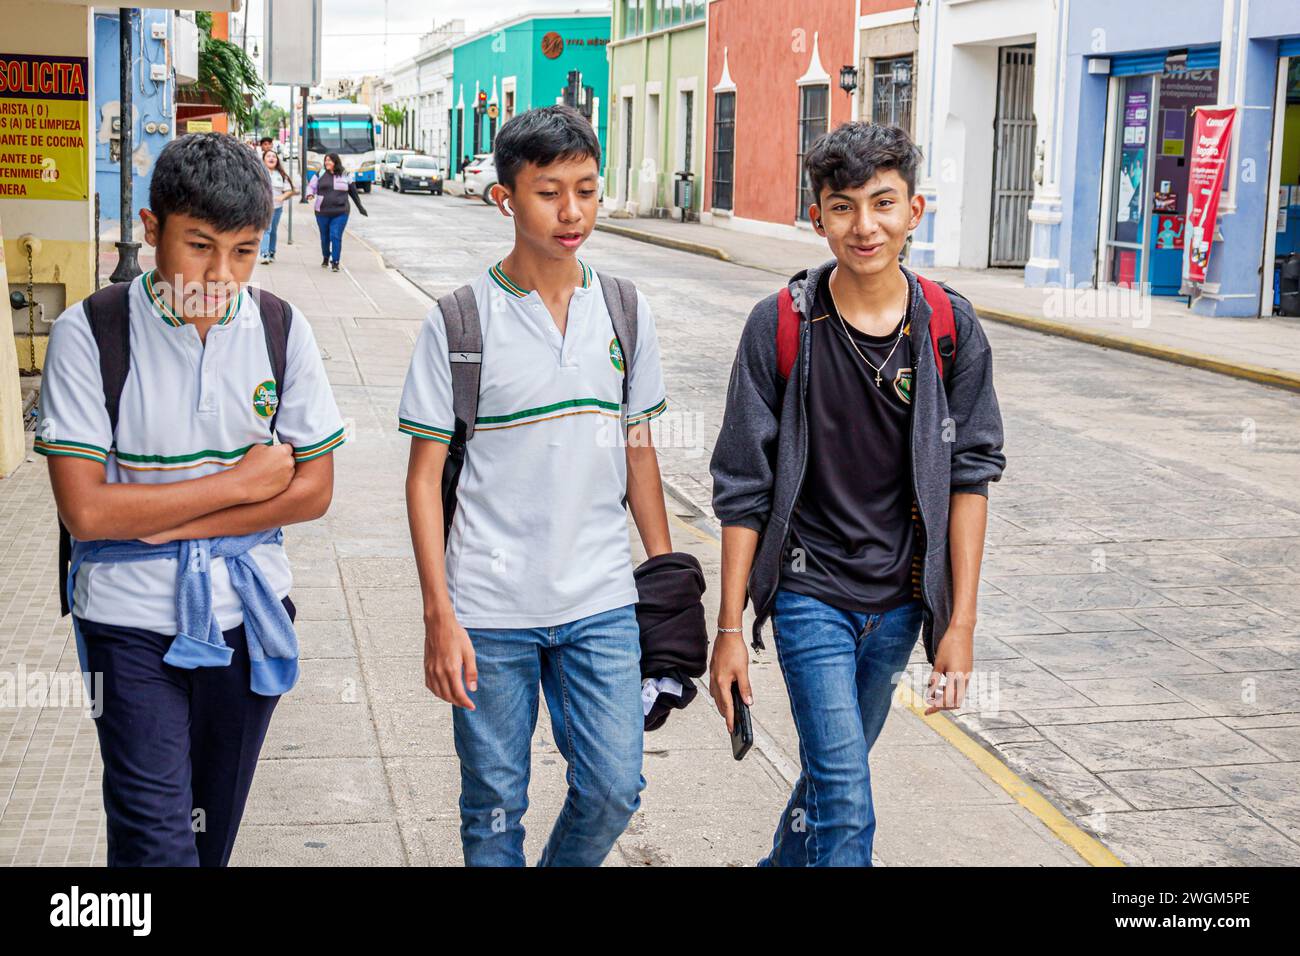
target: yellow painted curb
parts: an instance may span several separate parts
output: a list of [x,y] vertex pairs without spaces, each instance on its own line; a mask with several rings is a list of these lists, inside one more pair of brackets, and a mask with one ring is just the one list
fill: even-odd
[[971,736],[940,712],[926,716],[924,699],[911,687],[900,684],[897,692],[900,699],[918,718],[964,755],[1022,806],[1035,816],[1053,833],[1092,866],[1121,867],[1126,865],[1098,840],[1074,824],[1052,804],[1004,763],[974,740]]
[[1030,330],[1205,370],[1265,385],[1300,392],[1300,375],[1243,362],[1230,362],[1202,353],[1106,332],[1100,332],[1036,317],[983,307],[974,302],[976,310],[980,317]]
[[[1077,826],[1041,794],[961,728],[941,713],[925,715],[926,706],[922,697],[910,687],[900,683],[897,692],[900,700],[924,723],[970,760],[980,770],[1001,787],[1018,803],[1037,818],[1043,825],[1091,866],[1106,867],[1121,867],[1126,865],[1097,839]],[[720,550],[720,542],[705,531],[683,520],[669,510],[670,521]]]

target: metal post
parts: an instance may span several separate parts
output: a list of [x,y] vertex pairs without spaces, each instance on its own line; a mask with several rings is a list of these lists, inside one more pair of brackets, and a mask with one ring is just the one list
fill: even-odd
[[[286,203],[287,211],[287,244],[293,245],[293,203]],[[294,111],[291,91],[290,100],[289,122],[291,127],[289,140],[291,153],[294,152],[293,146],[296,134],[292,128]],[[289,163],[290,176],[298,176],[298,168],[300,164],[298,159],[291,157]]]
[[119,8],[120,84],[120,239],[115,243],[119,257],[117,265],[110,277],[111,283],[130,281],[142,273],[136,254],[141,244],[132,240],[134,219],[132,182],[132,84],[132,33],[136,11],[132,8]]
[[305,134],[307,123],[308,86],[303,85],[301,89],[301,101],[302,119],[300,127],[299,168],[301,175],[301,192],[300,203],[307,203],[307,173],[305,161]]

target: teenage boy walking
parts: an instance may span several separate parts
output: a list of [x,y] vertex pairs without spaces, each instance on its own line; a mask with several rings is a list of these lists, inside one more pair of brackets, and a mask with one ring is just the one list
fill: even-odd
[[47,456],[57,509],[72,539],[67,594],[84,671],[102,676],[102,713],[95,720],[104,767],[103,785],[109,866],[223,866],[228,862],[272,710],[298,676],[289,567],[280,526],[319,518],[331,503],[334,450],[345,435],[310,326],[299,311],[263,292],[260,303],[241,290],[255,266],[261,236],[271,218],[272,198],[259,154],[225,134],[192,134],[173,141],[158,155],[150,187],[150,208],[140,210],[146,241],[156,249],[156,269],[128,283],[108,287],[66,310],[54,324],[42,380],[40,454]]
[[[461,834],[466,865],[522,865],[532,735],[544,691],[556,743],[567,763],[567,797],[539,862],[543,865],[599,865],[622,832],[640,801],[643,721],[635,588],[626,526],[625,495],[648,557],[671,551],[657,460],[647,424],[664,410],[666,400],[653,318],[641,293],[622,299],[635,301],[636,341],[628,362],[606,298],[615,290],[632,291],[619,280],[599,276],[575,255],[595,226],[600,150],[591,122],[569,107],[552,106],[521,113],[502,126],[495,142],[498,209],[513,220],[515,236],[511,253],[431,310],[418,339],[400,405],[400,430],[412,437],[406,489],[410,524],[425,608],[425,685],[453,707],[454,740],[461,767]],[[470,423],[448,537],[444,540],[443,480],[450,444],[463,436]],[[462,387],[453,385],[452,361],[474,365],[480,359],[474,421],[457,424]],[[460,329],[473,312],[481,329],[481,353],[449,345],[448,328]]]
[[747,596],[755,611],[754,643],[769,616],[800,742],[801,772],[763,865],[870,865],[875,826],[867,756],[887,717],[894,684],[921,632],[932,669],[927,713],[959,707],[972,666],[977,587],[987,514],[987,485],[1003,472],[1002,423],[992,384],[990,347],[967,300],[900,267],[898,253],[923,214],[924,200],[914,192],[919,153],[902,130],[852,122],[820,138],[804,160],[815,198],[809,218],[836,258],[792,277],[786,291],[758,302],[745,325],[731,376],[723,424],[711,463],[715,512],[723,527],[722,588],[719,628],[711,662],[711,691],[730,729],[733,683],[748,704],[752,698],[741,624]]

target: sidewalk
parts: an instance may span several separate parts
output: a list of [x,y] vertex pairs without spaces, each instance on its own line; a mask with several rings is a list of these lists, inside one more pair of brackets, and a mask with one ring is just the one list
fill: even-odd
[[[319,269],[315,232],[308,226],[270,267],[259,266],[253,280],[298,304],[310,319],[350,434],[336,457],[335,501],[325,520],[285,530],[295,575],[302,659],[301,683],[279,705],[262,755],[233,864],[291,865],[458,864],[458,770],[451,739],[450,706],[433,698],[423,686],[421,606],[406,526],[403,486],[408,440],[393,428],[402,380],[427,301],[350,232],[345,240],[342,273]],[[871,758],[878,817],[877,854],[885,865],[1078,865],[1115,859],[946,718],[921,719],[902,703],[896,707]],[[738,764],[702,682],[700,698],[646,739],[643,804],[608,862],[612,865],[750,865],[765,852],[798,766],[798,749],[779,671],[771,652],[758,656],[751,671],[759,700],[755,750]],[[102,864],[104,855],[98,752],[92,723],[75,707],[0,707],[0,864]],[[59,618],[54,587],[54,513],[43,460],[32,455],[0,489],[0,669],[72,673],[78,666],[67,622]],[[543,708],[535,744],[527,849],[535,860],[564,795],[563,767]],[[693,510],[669,498],[675,546],[699,556],[710,582],[708,620],[716,614],[718,541]]]
[[[1026,288],[1018,270],[926,268],[925,275],[945,282],[971,300],[983,318],[1243,378],[1300,392],[1300,319],[1275,317],[1239,319],[1195,315],[1178,299],[1137,295],[1121,289]],[[631,238],[753,267],[786,277],[830,256],[825,241],[810,231],[807,238],[779,239],[716,226],[648,218],[617,219],[601,215],[596,228]]]

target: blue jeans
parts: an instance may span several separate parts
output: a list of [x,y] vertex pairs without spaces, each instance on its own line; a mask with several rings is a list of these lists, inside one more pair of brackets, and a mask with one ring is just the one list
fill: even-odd
[[277,206],[274,210],[271,221],[261,240],[260,255],[274,257],[276,250],[277,229],[283,211],[282,207]]
[[322,257],[336,263],[340,262],[342,238],[348,219],[348,212],[332,215],[316,214],[316,218],[320,234]]
[[567,763],[567,795],[538,865],[548,866],[599,866],[640,804],[644,714],[640,694],[640,642],[633,604],[558,626],[522,629],[467,629],[476,653],[478,691],[469,694],[477,709],[453,708],[454,740],[461,767],[461,835],[466,866],[521,866],[525,864],[523,815],[527,809],[532,737],[537,723],[540,686],[546,698],[556,744]]
[[922,622],[922,604],[916,600],[879,615],[840,610],[821,601],[783,588],[777,592],[773,621],[774,639],[800,744],[801,772],[775,833],[772,849],[759,866],[870,866],[876,819],[872,802],[868,755],[886,720],[898,673],[905,670]]

